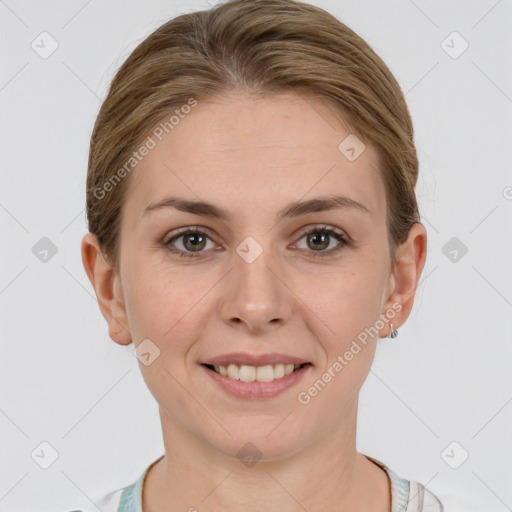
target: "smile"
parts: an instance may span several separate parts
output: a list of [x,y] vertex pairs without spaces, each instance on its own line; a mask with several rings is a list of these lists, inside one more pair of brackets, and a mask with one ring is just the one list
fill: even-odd
[[218,365],[207,365],[207,367],[222,375],[234,380],[239,380],[245,382],[252,382],[256,381],[261,382],[268,382],[282,378],[285,376],[290,374],[299,368],[305,365],[281,364],[258,366],[241,365],[233,364],[229,364],[228,366]]
[[234,396],[241,398],[250,399],[269,398],[274,397],[297,384],[312,367],[312,363],[306,363],[299,365],[294,364],[281,364],[258,366],[254,366],[231,364],[226,366],[205,364],[200,365],[206,372],[219,386],[223,390]]

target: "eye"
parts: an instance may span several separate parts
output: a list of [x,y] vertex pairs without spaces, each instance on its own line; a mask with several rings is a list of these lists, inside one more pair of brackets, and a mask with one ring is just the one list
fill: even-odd
[[[325,226],[317,226],[306,231],[301,238],[306,238],[307,248],[312,249],[308,251],[314,257],[324,257],[336,253],[349,244],[349,243],[343,235],[332,228]],[[330,250],[324,250],[331,245],[332,238],[338,242],[337,246]]]
[[[210,240],[206,231],[198,228],[184,228],[172,237],[164,239],[162,243],[168,250],[183,257],[196,257],[200,255],[193,254],[203,252],[207,244],[207,240]],[[182,239],[180,243],[183,249],[175,247],[174,242]]]
[[[195,227],[188,227],[177,231],[178,233],[164,239],[161,243],[165,247],[170,251],[182,257],[198,257],[207,247],[208,240],[215,246],[205,230]],[[341,250],[344,247],[350,244],[343,235],[332,228],[323,225],[311,228],[302,234],[301,240],[306,237],[307,251],[314,257],[326,257]],[[338,242],[337,246],[329,250],[325,250],[331,245],[332,238]],[[182,248],[175,245],[178,241]]]

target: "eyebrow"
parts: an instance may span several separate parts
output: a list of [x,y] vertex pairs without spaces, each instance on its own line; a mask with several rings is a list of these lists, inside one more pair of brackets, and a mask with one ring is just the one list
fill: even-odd
[[[288,217],[293,218],[310,213],[340,209],[351,209],[369,214],[371,214],[370,210],[363,204],[346,196],[340,195],[326,196],[303,201],[292,202],[276,214],[277,219],[281,220]],[[171,196],[149,205],[144,211],[143,216],[152,211],[171,207],[180,211],[193,214],[227,221],[230,217],[229,212],[211,203],[197,200],[192,200]]]

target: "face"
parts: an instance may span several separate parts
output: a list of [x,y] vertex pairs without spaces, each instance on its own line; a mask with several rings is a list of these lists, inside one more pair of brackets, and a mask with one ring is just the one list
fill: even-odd
[[[338,148],[350,132],[322,102],[286,93],[263,99],[238,92],[199,104],[153,148],[132,173],[122,212],[119,274],[114,278],[112,311],[130,335],[125,341],[120,333],[111,336],[121,343],[145,344],[151,364],[140,363],[141,373],[160,408],[163,429],[183,432],[212,449],[234,457],[249,441],[269,460],[289,456],[331,436],[353,434],[358,393],[370,369],[379,336],[389,334],[389,322],[381,323],[386,314],[398,325],[396,281],[390,267],[384,186],[377,167],[377,154],[369,144],[354,161]],[[251,367],[242,371],[245,379],[279,377],[269,382],[238,382],[204,366],[209,362],[226,366],[230,361]],[[290,364],[308,363],[285,377],[255,367],[282,362]],[[185,203],[162,205],[170,197],[184,201],[210,203],[214,208],[187,208]],[[330,205],[318,202],[301,209],[300,203],[335,196],[346,198]],[[234,365],[228,375],[237,374]]]

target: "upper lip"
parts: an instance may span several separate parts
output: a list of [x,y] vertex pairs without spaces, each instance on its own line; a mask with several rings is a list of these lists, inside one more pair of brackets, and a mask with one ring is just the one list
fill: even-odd
[[243,352],[235,352],[214,357],[203,362],[202,364],[227,366],[230,364],[253,366],[260,366],[282,364],[288,364],[301,365],[308,362],[307,360],[297,357],[279,353],[272,353],[255,355]]

